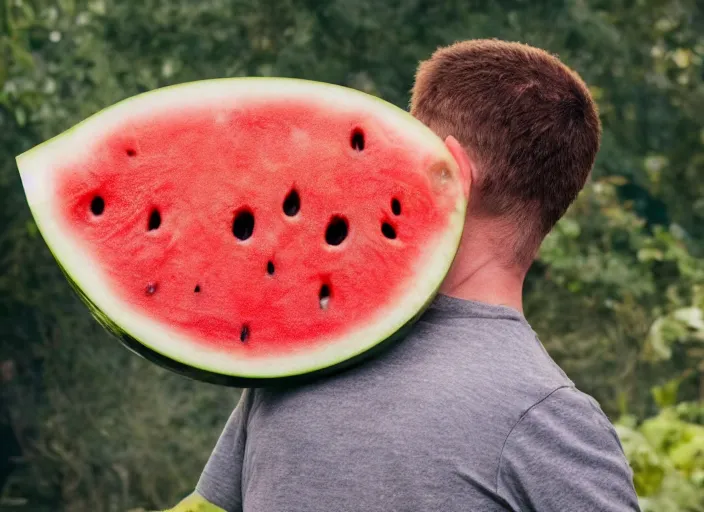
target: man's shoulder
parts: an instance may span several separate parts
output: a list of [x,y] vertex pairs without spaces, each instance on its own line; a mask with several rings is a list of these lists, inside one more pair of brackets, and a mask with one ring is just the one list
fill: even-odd
[[527,409],[559,388],[574,387],[573,383],[549,354],[528,322],[521,318],[509,316],[505,318],[490,317],[460,318],[445,322],[422,322],[412,334],[410,342],[399,351],[407,354],[407,360],[416,360],[425,368],[437,368],[437,375],[442,375],[443,383],[480,390],[489,397],[495,398],[498,402],[519,410]]
[[617,465],[625,463],[622,448],[616,431],[597,401],[571,384],[557,387],[523,411],[507,434],[499,463],[499,468],[512,465],[517,460],[535,460],[540,457],[563,457],[567,460],[575,456],[577,447],[590,447],[595,451],[608,452]]
[[639,510],[632,482],[632,474],[615,429],[596,401],[592,397],[572,386],[565,386],[555,390],[524,412],[507,436],[499,461],[496,477],[496,490],[516,509],[544,509],[631,511]]
[[584,428],[588,426],[596,432],[606,433],[615,436],[615,431],[610,421],[599,404],[593,397],[571,384],[557,387],[549,393],[526,409],[522,414],[513,430],[521,430],[529,431],[537,429],[543,424],[552,428],[567,430]]
[[[422,322],[412,334],[408,344],[399,347],[399,354],[388,368],[390,372],[408,372],[411,378],[421,374],[428,387],[428,396],[441,401],[448,396],[457,407],[458,415],[470,410],[473,414],[471,421],[479,428],[489,428],[505,436],[521,417],[542,401],[560,399],[567,390],[578,393],[573,383],[548,353],[535,333],[526,321],[510,316],[506,318],[464,318],[439,321]],[[397,378],[403,380],[405,376],[392,376],[392,381]]]

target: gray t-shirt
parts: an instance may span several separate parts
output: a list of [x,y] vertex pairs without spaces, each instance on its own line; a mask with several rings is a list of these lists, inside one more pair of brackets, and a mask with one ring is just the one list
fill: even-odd
[[381,355],[345,373],[307,385],[283,390],[257,389],[245,390],[195,488],[207,500],[229,512],[488,512],[492,511],[619,512],[639,510],[631,473],[614,429],[594,399],[577,390],[544,349],[523,316],[513,309],[439,296],[408,337]]

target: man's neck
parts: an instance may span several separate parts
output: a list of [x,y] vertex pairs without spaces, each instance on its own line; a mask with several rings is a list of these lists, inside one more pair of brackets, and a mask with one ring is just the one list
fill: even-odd
[[453,297],[482,302],[490,304],[507,306],[523,313],[522,298],[522,293],[526,270],[518,267],[505,264],[492,249],[492,245],[498,242],[487,237],[482,237],[478,232],[473,230],[470,223],[452,267],[440,290],[443,294]]

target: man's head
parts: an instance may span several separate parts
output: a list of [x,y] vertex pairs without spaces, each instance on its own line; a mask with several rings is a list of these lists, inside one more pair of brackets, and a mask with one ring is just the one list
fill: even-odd
[[564,213],[583,187],[591,170],[599,147],[601,130],[597,109],[586,86],[578,75],[548,53],[526,45],[495,40],[474,40],[455,44],[437,51],[419,66],[411,102],[411,113],[443,138],[454,136],[468,154],[474,168],[470,216],[495,219],[503,227],[501,245],[508,260],[526,267],[531,262],[542,240]]

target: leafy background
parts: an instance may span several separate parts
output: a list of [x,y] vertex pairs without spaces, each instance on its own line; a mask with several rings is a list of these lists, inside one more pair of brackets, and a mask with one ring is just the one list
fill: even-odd
[[551,354],[580,387],[597,398],[616,425],[634,472],[635,483],[644,511],[704,511],[704,176],[704,6],[696,0],[497,0],[355,0],[57,0],[0,0],[0,386],[0,510],[6,512],[100,512],[171,506],[191,490],[239,392],[178,378],[130,354],[99,328],[70,289],[37,232],[24,199],[13,156],[116,101],[164,85],[205,78],[252,75],[300,77],[352,86],[406,107],[416,65],[438,46],[466,38],[493,37],[526,42],[554,52],[586,78],[599,104],[604,127],[603,144],[591,183],[545,244],[529,276],[525,294],[527,316]]

